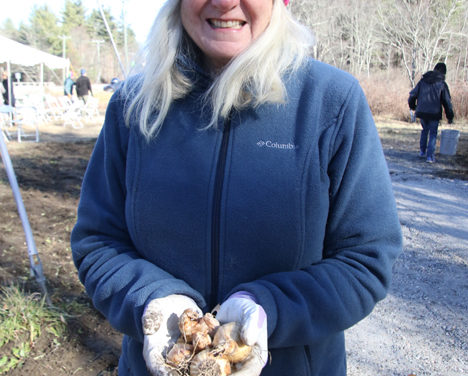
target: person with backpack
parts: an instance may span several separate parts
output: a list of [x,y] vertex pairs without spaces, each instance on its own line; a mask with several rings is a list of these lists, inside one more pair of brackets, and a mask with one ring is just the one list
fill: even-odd
[[447,69],[444,63],[439,62],[435,66],[433,70],[425,73],[414,89],[410,92],[408,100],[409,108],[415,112],[415,116],[420,119],[422,128],[420,138],[420,148],[419,157],[425,157],[428,163],[435,163],[435,153],[437,136],[439,123],[442,118],[442,108],[443,106],[449,125],[453,122],[454,115],[449,88],[445,81],[445,76]]

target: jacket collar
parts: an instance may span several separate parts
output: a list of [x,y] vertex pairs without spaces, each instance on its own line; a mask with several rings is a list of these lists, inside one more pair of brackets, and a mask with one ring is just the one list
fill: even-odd
[[204,66],[202,62],[202,53],[198,47],[192,42],[189,36],[184,33],[184,37],[178,54],[176,58],[176,65],[177,69],[195,84],[205,82],[205,85],[212,82],[213,78],[209,71]]

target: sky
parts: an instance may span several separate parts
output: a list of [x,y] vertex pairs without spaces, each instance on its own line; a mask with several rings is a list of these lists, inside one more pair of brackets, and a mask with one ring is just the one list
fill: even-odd
[[[135,33],[137,41],[144,42],[159,9],[165,0],[100,0],[103,7],[110,9],[114,19],[120,20],[122,12],[122,6],[124,4],[127,23]],[[16,0],[8,2],[8,7],[3,7],[3,11],[0,14],[0,24],[7,18],[11,18],[17,28],[21,22],[27,24],[34,6],[40,6],[47,5],[52,12],[59,18],[64,8],[65,0]],[[98,0],[82,0],[82,4],[89,14],[92,9],[99,9]]]

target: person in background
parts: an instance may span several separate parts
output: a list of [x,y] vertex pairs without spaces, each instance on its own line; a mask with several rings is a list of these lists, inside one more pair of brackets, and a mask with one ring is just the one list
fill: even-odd
[[104,124],[85,173],[76,222],[71,235],[72,254],[79,276],[96,308],[124,335],[118,375],[168,375],[174,373],[163,358],[180,334],[176,322],[187,307],[200,313],[212,311],[218,304],[216,318],[222,323],[239,322],[242,340],[254,348],[249,359],[232,370],[234,376],[347,375],[344,331],[366,317],[389,290],[393,264],[402,247],[401,231],[388,170],[372,115],[358,81],[349,74],[308,57],[313,40],[309,30],[294,19],[283,0],[177,0],[165,2],[155,20],[148,40],[143,71],[127,79],[110,99]]
[[409,108],[415,112],[415,116],[420,119],[422,128],[420,136],[420,157],[426,157],[427,163],[434,163],[437,137],[439,123],[442,118],[442,107],[443,107],[449,124],[453,123],[454,114],[452,106],[450,92],[448,86],[445,81],[445,76],[447,69],[444,63],[440,62],[435,65],[434,70],[426,72],[416,86],[410,92],[408,100]]
[[81,69],[80,72],[80,78],[79,76],[75,83],[77,97],[83,101],[86,104],[89,94],[93,95],[91,83],[89,78],[87,77],[85,69]]
[[2,89],[1,89],[3,100],[3,104],[5,105],[9,105],[13,107],[15,107],[15,102],[16,102],[12,80],[8,78],[8,72],[4,70],[3,69],[1,73],[2,79]]
[[73,72],[70,72],[64,82],[64,95],[68,97],[71,101],[73,97],[73,87],[75,84],[74,80],[73,79]]

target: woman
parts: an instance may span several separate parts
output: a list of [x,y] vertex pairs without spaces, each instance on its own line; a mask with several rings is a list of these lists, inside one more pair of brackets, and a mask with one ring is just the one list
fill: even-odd
[[208,312],[221,302],[217,317],[221,322],[236,321],[241,324],[243,341],[256,347],[253,355],[234,375],[346,375],[344,330],[363,319],[385,295],[390,283],[392,265],[401,249],[401,234],[386,163],[367,102],[356,80],[343,72],[307,57],[312,41],[309,32],[294,20],[281,0],[176,0],[165,2],[148,37],[146,63],[142,74],[129,79],[110,101],[103,130],[97,142],[84,179],[77,223],[72,234],[72,251],[79,275],[96,307],[108,318],[112,325],[125,334],[118,375],[169,375],[163,356],[178,334],[172,326],[186,307]]

